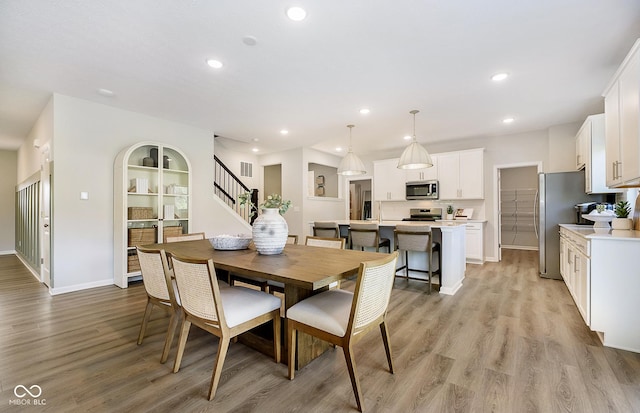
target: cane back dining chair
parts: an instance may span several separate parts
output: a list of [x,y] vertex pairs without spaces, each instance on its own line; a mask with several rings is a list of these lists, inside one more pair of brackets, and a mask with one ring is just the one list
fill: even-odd
[[176,242],[188,241],[197,240],[201,240],[205,239],[205,234],[204,232],[200,232],[198,233],[192,233],[173,236],[167,236],[165,242],[169,243]]
[[169,268],[167,257],[164,250],[152,249],[146,249],[141,247],[137,247],[137,255],[139,260],[144,287],[147,294],[147,302],[141,326],[137,343],[138,345],[142,344],[146,329],[153,307],[156,306],[169,313],[170,319],[163,350],[161,358],[161,363],[165,363],[168,357],[173,339],[181,314],[179,297],[176,293],[174,281],[172,278],[172,272]]
[[353,345],[373,329],[379,326],[390,371],[394,372],[388,331],[386,321],[386,314],[393,284],[398,253],[396,251],[381,259],[361,263],[354,292],[337,289],[326,291],[308,298],[294,305],[287,310],[287,320],[289,365],[288,370],[290,379],[294,380],[295,370],[296,335],[299,330],[338,346],[342,347],[344,354],[358,408],[361,412],[363,408],[363,398],[356,371]]
[[386,247],[388,252],[391,252],[390,241],[389,239],[380,237],[379,228],[377,223],[350,223],[349,236],[350,238],[349,243],[353,249],[360,247],[361,251],[365,248],[374,248],[377,253],[381,247]]
[[[346,242],[344,238],[325,238],[321,237],[307,236],[305,240],[305,246],[314,246],[340,249],[344,249]],[[284,294],[284,283],[269,280],[268,283],[270,293],[278,292]],[[330,286],[330,288],[340,285],[336,281],[334,286],[333,282]]]
[[[394,231],[395,243],[396,249],[404,251],[404,265],[396,270],[400,270],[405,269],[405,276],[395,275],[402,278],[425,281],[423,278],[411,277],[408,271],[416,271],[425,272],[424,270],[410,269],[408,260],[410,251],[426,253],[427,261],[427,271],[428,293],[431,293],[432,276],[434,272],[441,274],[441,252],[439,243],[433,241],[432,231],[430,225],[420,225],[412,224],[410,225],[397,225]],[[438,255],[438,267],[437,271],[433,271],[433,254],[435,251]]]
[[242,287],[234,287],[220,288],[217,281],[213,260],[195,260],[183,258],[174,255],[172,258],[177,286],[181,299],[184,316],[181,325],[178,349],[173,371],[178,373],[180,366],[191,324],[195,325],[219,338],[217,354],[208,395],[209,400],[214,399],[219,382],[224,362],[231,339],[257,326],[271,321],[273,325],[273,350],[276,363],[280,362],[280,299],[266,293]]

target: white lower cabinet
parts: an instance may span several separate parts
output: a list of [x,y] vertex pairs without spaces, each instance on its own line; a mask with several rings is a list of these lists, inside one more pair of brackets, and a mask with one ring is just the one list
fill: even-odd
[[566,285],[578,309],[586,324],[590,326],[590,261],[589,252],[590,242],[585,238],[583,238],[561,227],[560,232],[560,270]]
[[638,297],[640,290],[640,277],[637,270],[637,257],[640,250],[640,231],[613,230],[597,233],[590,227],[571,225],[560,225],[560,267],[562,275],[581,315],[590,329],[596,332],[604,345],[616,348],[640,353],[640,301]]
[[483,223],[478,222],[476,223],[466,223],[466,256],[467,262],[476,263],[484,263],[483,232]]

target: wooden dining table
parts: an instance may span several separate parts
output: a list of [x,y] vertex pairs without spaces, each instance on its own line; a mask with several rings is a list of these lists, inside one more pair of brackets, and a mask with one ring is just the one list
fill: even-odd
[[[285,310],[309,296],[328,289],[331,283],[345,279],[358,273],[360,263],[381,258],[385,254],[381,253],[288,244],[280,255],[261,255],[252,247],[242,250],[215,250],[209,240],[202,240],[148,245],[144,247],[163,249],[170,255],[176,255],[184,258],[201,259],[212,259],[219,277],[224,278],[224,272],[277,281],[285,284]],[[324,352],[328,347],[327,343],[305,334],[299,333],[297,345],[297,368],[301,368]]]

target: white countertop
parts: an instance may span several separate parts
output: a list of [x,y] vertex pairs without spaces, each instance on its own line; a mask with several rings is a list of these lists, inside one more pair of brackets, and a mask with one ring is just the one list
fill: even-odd
[[449,220],[444,219],[440,220],[436,220],[436,222],[444,222],[467,223],[486,223],[487,221],[488,220],[478,219],[472,219],[460,220],[462,219],[454,220]]
[[[440,228],[464,226],[466,225],[466,222],[473,222],[472,220],[434,221],[413,221],[391,220],[384,220],[380,222],[376,220],[364,221],[366,220],[337,220],[335,221],[325,221],[328,222],[335,222],[339,225],[348,225],[353,222],[358,223],[378,224],[378,226],[389,227],[394,227],[398,225],[427,225],[436,228]],[[324,220],[319,222],[325,222]]]
[[561,224],[559,226],[564,228],[585,238],[592,239],[624,240],[635,241],[640,241],[640,231],[630,230],[611,230],[611,229],[604,231],[594,231],[593,226],[589,225]]

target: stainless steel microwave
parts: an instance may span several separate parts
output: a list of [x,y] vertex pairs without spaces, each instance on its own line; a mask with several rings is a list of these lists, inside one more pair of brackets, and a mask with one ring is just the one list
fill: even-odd
[[439,198],[438,189],[438,180],[428,180],[426,181],[412,181],[406,182],[406,200],[436,200]]

